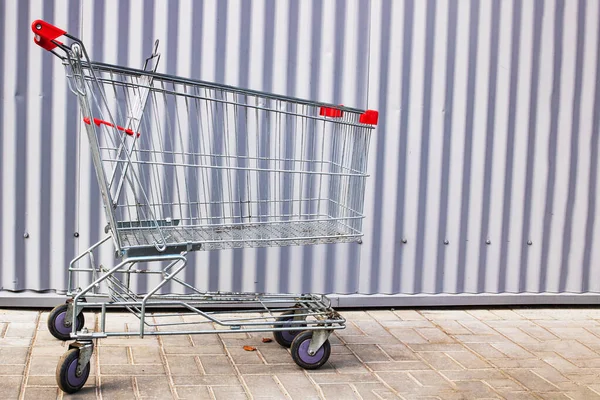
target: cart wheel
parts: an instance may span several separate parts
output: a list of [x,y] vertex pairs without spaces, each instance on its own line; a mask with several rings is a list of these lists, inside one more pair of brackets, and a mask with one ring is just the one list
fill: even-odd
[[[279,330],[281,331],[273,331],[273,335],[276,342],[280,344],[283,347],[288,348],[291,346],[292,342],[297,335],[301,332],[303,332],[299,330],[295,331]],[[294,317],[294,311],[286,311],[280,315],[277,319],[277,321],[292,321]],[[295,326],[301,327],[305,327],[307,324],[299,324]],[[278,327],[286,327],[292,325],[281,325]]]
[[331,352],[331,346],[329,340],[326,340],[320,349],[315,354],[311,356],[308,351],[310,342],[312,338],[313,334],[311,331],[303,331],[294,338],[291,347],[291,352],[294,362],[299,366],[305,369],[318,369],[324,364],[325,364],[329,357]]
[[[67,311],[67,307],[66,303],[61,305],[57,306],[50,312],[47,323],[50,333],[56,338],[60,340],[69,340],[72,327],[68,327],[64,324]],[[77,316],[77,331],[79,331],[83,328],[85,321],[83,312]]]
[[79,354],[79,349],[71,349],[62,356],[58,363],[56,371],[56,378],[59,388],[66,393],[74,393],[80,390],[86,382],[90,373],[90,365],[89,362],[78,377],[76,373]]

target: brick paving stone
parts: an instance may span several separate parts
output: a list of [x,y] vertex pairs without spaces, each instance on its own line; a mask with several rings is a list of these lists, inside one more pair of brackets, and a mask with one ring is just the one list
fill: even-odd
[[129,348],[124,346],[114,347],[108,347],[100,346],[96,351],[99,357],[100,364],[131,364],[129,354]]
[[183,354],[187,355],[192,354],[209,354],[220,355],[225,354],[225,350],[223,346],[217,345],[208,345],[204,346],[182,346],[164,347],[163,350],[165,354]]
[[279,385],[271,375],[257,375],[251,376],[243,377],[245,384],[248,388],[252,396],[257,397],[262,397],[283,398],[284,394]]
[[[158,336],[151,336],[143,338],[133,336],[131,337],[113,337],[105,338],[101,340],[101,345],[106,347],[111,346],[159,346]],[[56,342],[56,339],[53,340]]]
[[136,346],[131,348],[131,353],[132,359],[134,364],[159,364],[163,362],[161,356],[159,348],[151,346]]
[[478,320],[482,321],[504,319],[501,317],[489,310],[481,309],[475,309],[473,310],[467,310],[467,313],[473,316]]
[[[488,325],[478,320],[465,320],[458,323],[463,326],[467,329],[473,334],[485,334],[483,335],[492,334],[498,333]],[[490,321],[485,321],[488,322]]]
[[331,348],[331,353],[332,355],[337,354],[353,354],[353,353],[350,348],[346,345],[342,344],[338,345],[333,345],[332,343]]
[[363,311],[348,311],[343,313],[343,316],[349,321],[373,321],[373,318],[367,313]]
[[570,398],[564,394],[563,393],[543,392],[536,392],[535,394],[544,400],[570,400]]
[[390,361],[390,357],[382,351],[380,347],[376,345],[362,345],[347,345],[363,362],[384,361]]
[[132,399],[136,397],[133,381],[133,377],[129,376],[101,376],[100,392],[103,400],[121,400]]
[[23,347],[0,347],[0,364],[25,364],[27,356],[29,351],[29,347],[21,346]]
[[208,386],[176,386],[175,389],[179,398],[189,400],[208,400],[213,398],[211,394]]
[[276,377],[283,386],[292,399],[319,399],[319,394],[316,388],[308,377],[304,373],[300,371],[296,373],[284,374],[276,374]]
[[535,395],[528,391],[515,391],[508,389],[509,390],[500,389],[495,390],[506,400],[540,400]]
[[162,346],[166,348],[171,347],[187,347],[193,344],[189,335],[174,335],[170,336],[159,336]]
[[23,377],[11,376],[3,376],[0,380],[0,398],[5,399],[14,399],[18,398]]
[[23,310],[17,309],[12,310],[0,310],[0,322],[23,322],[27,323],[28,322],[35,323],[39,316],[40,312],[33,312],[29,311],[23,312]]
[[393,360],[398,361],[417,360],[415,353],[409,348],[406,345],[398,343],[399,344],[383,344],[383,343],[378,346]]
[[488,362],[483,360],[479,357],[471,352],[466,351],[464,352],[458,352],[448,353],[448,356],[458,363],[466,369],[478,369],[491,368],[491,366]]
[[418,344],[429,343],[429,341],[421,335],[414,329],[410,328],[390,328],[389,330],[393,336],[403,343],[408,344]]
[[364,364],[354,355],[339,355],[334,358],[329,358],[329,363],[339,372],[344,374],[349,373],[351,374],[358,373],[368,372]]
[[203,373],[200,368],[201,368],[197,362],[195,355],[167,355],[166,358],[169,370],[172,375],[195,375]]
[[197,375],[175,376],[172,377],[174,386],[226,386],[239,385],[240,383],[237,377],[233,375],[199,375],[195,374]]
[[160,375],[165,373],[164,365],[160,364],[152,365],[154,364],[144,364],[140,365],[100,365],[100,371],[102,375]]
[[472,315],[462,310],[427,310],[420,313],[425,317],[430,320],[471,320],[476,319]]
[[385,321],[395,321],[399,319],[398,315],[394,312],[390,310],[370,310],[366,312],[375,320],[380,322]]
[[428,364],[422,361],[398,361],[396,362],[380,362],[366,363],[367,366],[372,370],[376,372],[381,371],[395,371],[418,370],[427,370],[432,368]]
[[563,327],[559,328],[547,328],[550,332],[562,339],[571,339],[576,340],[582,343],[600,344],[600,338],[589,331],[583,328],[572,328]]
[[506,373],[516,380],[522,385],[533,391],[539,391],[544,392],[557,391],[558,387],[552,383],[541,377],[530,370],[526,369],[507,369]]
[[498,316],[502,319],[507,320],[516,320],[523,319],[523,317],[512,310],[508,309],[491,309],[490,312]]
[[[335,372],[331,373],[312,373],[312,371],[309,371],[309,375],[313,381],[318,384],[343,383],[375,382],[379,382],[378,378],[374,374],[370,373],[356,373],[340,374]],[[382,372],[377,374],[381,376]]]
[[197,334],[193,335],[188,335],[195,346],[218,345],[222,346],[221,341],[218,335],[214,334]]
[[503,343],[495,343],[491,345],[496,348],[496,349],[503,353],[508,357],[515,359],[519,359],[523,358],[525,359],[532,358],[536,357],[530,352],[526,350],[522,347],[512,342],[505,342]]
[[174,397],[171,390],[167,376],[160,376],[146,377],[142,376],[140,377],[135,377],[136,382],[139,393],[142,398],[165,399]]
[[466,381],[475,380],[494,381],[498,381],[507,380],[509,377],[502,372],[496,369],[476,369],[466,370],[462,369],[460,370],[450,370],[440,371],[441,374],[451,381]]
[[222,375],[231,374],[235,374],[235,371],[228,357],[219,355],[200,355],[198,357],[206,374],[217,374]]
[[600,399],[600,395],[597,392],[585,387],[581,387],[576,390],[564,392],[568,397],[573,400],[596,400]]
[[57,387],[51,388],[53,387],[26,387],[24,394],[24,399],[27,400],[50,399],[55,398],[59,395],[60,391]]
[[387,400],[398,399],[398,397],[395,393],[382,383],[353,383],[351,385],[356,392],[361,396],[363,400]]
[[467,334],[471,334],[472,332],[459,322],[451,320],[440,320],[435,322],[446,334],[453,335]]
[[36,375],[54,375],[55,373],[56,367],[60,357],[56,356],[45,356],[43,357],[37,357],[32,359],[30,365],[29,374]]
[[360,330],[352,321],[347,321],[346,326],[343,330],[336,330],[334,334],[340,336],[345,337],[343,336],[359,335],[363,336],[366,334]]
[[454,337],[458,342],[467,343],[499,343],[508,342],[509,340],[503,336],[499,334],[487,334],[483,335],[474,334],[470,335],[455,335]]
[[4,335],[5,338],[12,338],[10,337],[19,338],[28,338],[32,337],[36,329],[37,324],[33,322],[12,322],[9,323]]
[[361,399],[349,384],[324,384],[320,386],[322,391],[326,399],[337,400]]
[[249,398],[244,389],[241,385],[239,386],[214,386],[210,388],[216,400],[240,400]]
[[405,372],[378,372],[377,374],[387,385],[403,395],[406,393],[414,392],[422,387],[415,379],[410,376]]
[[505,358],[503,359],[489,359],[488,361],[492,364],[499,368],[505,369],[516,368],[526,368],[530,369],[535,368],[545,368],[548,364],[541,360],[537,359],[511,359]]
[[520,328],[510,327],[497,327],[496,330],[497,331],[514,342],[520,344],[539,344],[540,342],[539,340],[528,334]]
[[[21,338],[7,337],[3,337],[5,338],[0,338],[0,347],[22,347],[29,346],[32,342],[32,338]],[[54,339],[55,343],[56,339]]]
[[504,354],[490,344],[484,343],[468,343],[467,347],[478,354],[482,357],[487,359],[506,358],[508,357]]
[[450,357],[444,353],[440,352],[424,352],[419,355],[430,365],[435,369],[439,371],[452,370],[463,370],[464,368]]
[[457,343],[443,344],[429,343],[424,344],[409,344],[408,346],[411,350],[419,352],[433,351],[436,352],[440,351],[448,353],[448,352],[465,351],[465,347],[461,344]]
[[0,379],[5,376],[23,376],[23,375],[25,371],[25,365],[23,364],[18,364],[14,365],[10,364],[0,364]]
[[440,373],[436,371],[411,371],[407,373],[414,378],[423,386],[432,386],[438,388],[450,388],[451,386],[450,382],[446,379]]
[[[301,369],[294,362],[289,364],[272,364],[268,365],[264,364],[242,364],[236,366],[241,375],[260,375],[282,373],[294,373],[299,371]],[[316,373],[324,373],[333,372],[334,368],[328,363],[327,363],[319,369],[314,372]]]
[[[418,311],[406,309],[407,310],[395,310],[392,312],[402,320],[408,321],[411,320],[425,320],[426,318],[420,313]],[[600,313],[598,317],[599,319],[600,317]]]
[[432,322],[424,319],[422,320],[398,320],[378,321],[384,328],[434,328],[437,326]]
[[270,346],[261,345],[263,346],[256,346],[261,355],[267,363],[274,364],[294,364],[290,354],[287,349],[278,345]]
[[569,359],[589,359],[600,358],[600,355],[592,350],[588,347],[578,342],[571,340],[561,340],[557,341],[545,342],[540,350],[547,351],[553,351],[555,352],[564,358]]
[[[228,348],[228,353],[231,357],[234,363],[239,364],[263,364],[263,361],[260,357],[258,352],[254,351],[247,351],[242,348]],[[348,349],[344,346],[332,346],[332,354],[334,354],[334,348],[339,347],[343,348],[344,350]]]
[[534,320],[555,320],[556,310],[541,309],[537,308],[533,309],[521,308],[513,309],[513,311],[527,319]]
[[371,336],[390,337],[390,332],[387,330],[380,324],[376,321],[354,321],[354,323],[360,331],[367,335]]
[[454,383],[454,388],[466,398],[489,399],[499,399],[501,398],[493,388],[483,382],[479,381],[460,381]]
[[438,328],[415,328],[415,331],[426,339],[429,343],[453,343],[456,341]]

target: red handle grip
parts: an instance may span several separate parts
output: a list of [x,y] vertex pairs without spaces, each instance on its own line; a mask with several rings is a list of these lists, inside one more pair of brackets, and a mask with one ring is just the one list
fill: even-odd
[[53,49],[58,45],[52,42],[62,43],[55,40],[67,32],[42,20],[35,20],[31,26],[32,30],[35,35],[34,38],[34,42],[44,49],[49,50]]
[[[93,121],[95,125],[100,126],[101,124],[106,125],[110,127],[116,128],[117,130],[125,132],[127,135],[134,136],[134,134],[133,130],[124,128],[125,127],[117,126],[109,122],[95,118],[94,117]],[[91,121],[89,117],[84,117],[83,120],[86,124],[90,125]],[[137,133],[137,137],[139,137],[141,133]]]

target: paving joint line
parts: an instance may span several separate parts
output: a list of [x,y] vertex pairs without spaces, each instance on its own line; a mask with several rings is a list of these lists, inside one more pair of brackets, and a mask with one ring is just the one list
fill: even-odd
[[29,346],[26,358],[26,363],[24,371],[24,375],[22,379],[19,396],[19,400],[23,400],[25,393],[26,389],[26,385],[29,379],[29,372],[31,367],[32,355],[35,344],[37,337],[40,320],[41,313],[39,310],[36,317],[35,328],[31,339],[29,343]]

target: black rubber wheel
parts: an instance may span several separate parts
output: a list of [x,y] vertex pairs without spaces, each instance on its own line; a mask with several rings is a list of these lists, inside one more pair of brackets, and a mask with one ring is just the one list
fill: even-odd
[[[69,340],[72,327],[68,327],[64,325],[65,318],[67,311],[67,304],[61,304],[63,305],[56,306],[49,314],[47,323],[48,329],[52,335],[56,338],[60,340]],[[77,331],[80,331],[83,327],[85,323],[84,314],[80,313],[77,317]]]
[[85,385],[90,373],[90,364],[88,363],[82,372],[80,376],[77,376],[76,372],[79,354],[79,349],[71,349],[62,356],[58,363],[56,371],[56,378],[58,386],[63,392],[71,394],[77,392]]
[[294,338],[291,347],[291,354],[294,361],[298,366],[308,370],[317,369],[326,363],[331,353],[331,346],[329,340],[326,340],[319,350],[314,355],[310,355],[308,352],[309,345],[313,335],[313,331],[303,331]]
[[[302,331],[298,330],[292,331],[282,330],[284,331],[273,331],[274,340],[283,347],[290,348],[293,340]],[[294,318],[295,311],[286,311],[280,315],[277,319],[277,321],[292,321]],[[295,327],[305,327],[307,324],[299,324]],[[280,325],[277,327],[283,327],[290,326],[292,325],[287,325]]]

